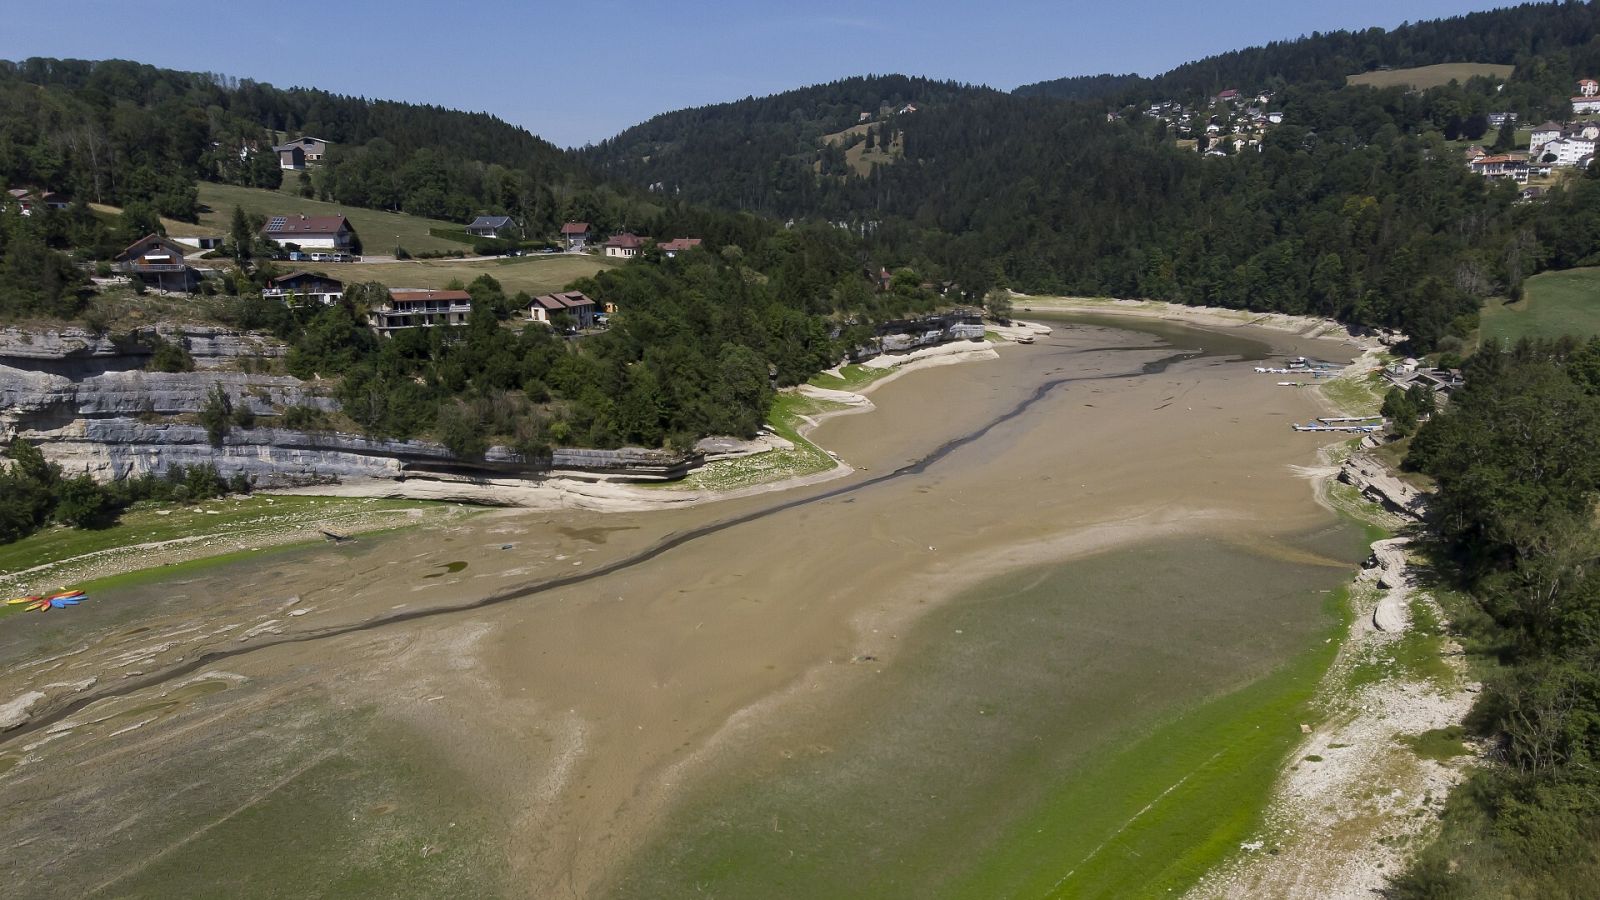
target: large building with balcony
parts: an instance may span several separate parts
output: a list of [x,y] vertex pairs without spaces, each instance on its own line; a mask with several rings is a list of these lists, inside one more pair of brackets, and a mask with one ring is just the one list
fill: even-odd
[[471,295],[463,290],[392,290],[387,302],[370,312],[370,325],[381,335],[390,335],[396,330],[419,327],[450,326],[465,326],[472,311]]

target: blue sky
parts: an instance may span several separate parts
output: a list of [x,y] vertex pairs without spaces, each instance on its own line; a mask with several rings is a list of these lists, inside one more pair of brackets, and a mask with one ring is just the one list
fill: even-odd
[[1321,30],[1395,25],[1507,4],[1469,0],[1343,0],[1337,3],[1223,0],[1202,3],[1143,0],[971,0],[758,2],[598,0],[448,3],[402,0],[283,4],[150,0],[128,3],[6,0],[0,57],[128,58],[172,68],[218,72],[287,86],[306,85],[344,93],[489,111],[566,147],[599,140],[659,112],[763,94],[851,75],[892,72],[988,84],[1000,88],[1067,75],[1133,71],[1150,75],[1209,54]]

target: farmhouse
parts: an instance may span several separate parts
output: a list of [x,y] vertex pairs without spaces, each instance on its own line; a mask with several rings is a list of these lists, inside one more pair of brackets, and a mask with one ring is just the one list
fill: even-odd
[[560,232],[567,249],[571,251],[584,250],[592,234],[590,224],[586,222],[567,222],[562,225]]
[[657,245],[664,255],[670,258],[674,258],[680,253],[701,246],[703,240],[699,238],[677,238]]
[[65,210],[70,205],[64,195],[50,191],[37,191],[29,189],[13,189],[8,191],[6,204],[1,209],[9,209],[14,203],[22,216],[29,216],[37,209]]
[[279,244],[294,244],[302,248],[331,249],[339,251],[353,251],[358,239],[353,228],[343,215],[324,216],[281,215],[271,217],[263,228],[261,234],[266,238]]
[[529,317],[531,321],[551,324],[553,315],[565,313],[571,317],[575,326],[580,329],[585,329],[593,326],[595,322],[595,303],[589,298],[578,290],[537,296],[530,304]]
[[220,235],[206,235],[177,236],[173,238],[176,242],[190,248],[201,250],[217,250],[223,246],[224,238]]
[[509,216],[494,216],[480,215],[467,225],[466,230],[468,234],[478,237],[497,239],[514,239],[521,236],[520,229],[515,221]]
[[117,271],[163,290],[190,291],[198,281],[198,274],[185,262],[185,249],[174,241],[160,235],[152,234],[135,242],[115,257],[113,266]]
[[631,259],[639,255],[645,245],[645,239],[630,232],[624,232],[607,240],[603,246],[604,256],[616,258]]
[[388,301],[370,313],[369,324],[382,336],[390,336],[394,331],[406,328],[465,325],[472,311],[471,295],[463,290],[391,290]]
[[274,146],[274,151],[278,153],[281,170],[301,170],[311,163],[320,163],[326,154],[329,141],[311,136],[303,136],[283,144]]
[[316,303],[323,305],[331,305],[343,298],[343,283],[327,276],[303,271],[296,272],[272,278],[262,292],[263,297],[277,299],[292,305]]

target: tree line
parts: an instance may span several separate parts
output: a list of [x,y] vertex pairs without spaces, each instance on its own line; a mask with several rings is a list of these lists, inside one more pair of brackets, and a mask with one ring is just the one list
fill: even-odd
[[1486,348],[1466,361],[1466,386],[1418,431],[1404,464],[1432,477],[1437,484],[1428,513],[1436,569],[1465,599],[1450,610],[1455,629],[1486,671],[1485,687],[1468,720],[1468,730],[1488,745],[1497,764],[1476,769],[1448,800],[1442,832],[1395,882],[1389,896],[1402,900],[1447,900],[1479,896],[1592,897],[1600,867],[1600,589],[1600,534],[1594,523],[1600,496],[1600,461],[1591,450],[1600,439],[1600,340],[1566,340]]

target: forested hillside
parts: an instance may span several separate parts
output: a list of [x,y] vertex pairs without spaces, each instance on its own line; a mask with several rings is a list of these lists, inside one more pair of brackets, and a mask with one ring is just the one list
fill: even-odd
[[912,118],[894,114],[909,102],[923,106],[944,104],[966,96],[1003,96],[990,89],[895,75],[851,78],[767,96],[661,114],[578,154],[603,174],[647,186],[672,197],[780,216],[816,211],[828,205],[827,178],[819,179],[814,170],[824,137],[861,123],[862,114],[891,121],[880,129],[893,132],[896,123]]
[[[485,113],[467,113],[430,106],[347,97],[309,88],[280,89],[252,81],[163,69],[131,62],[31,59],[16,63],[0,61],[0,181],[61,191],[72,197],[121,206],[144,200],[172,219],[194,219],[196,178],[273,189],[291,177],[290,188],[336,202],[458,220],[478,212],[509,213],[538,224],[553,224],[563,213],[555,192],[570,200],[591,182],[576,163],[551,144]],[[327,160],[300,185],[300,174],[283,174],[271,146],[285,135],[310,134],[332,142]]]
[[1289,84],[1321,83],[1332,88],[1343,85],[1346,76],[1385,67],[1399,68],[1455,62],[1514,64],[1520,71],[1512,82],[1534,85],[1544,94],[1567,92],[1575,78],[1588,75],[1600,68],[1600,46],[1593,41],[1600,24],[1600,9],[1591,3],[1530,4],[1410,24],[1388,31],[1380,28],[1322,33],[1224,53],[1182,65],[1152,78],[1107,75],[1070,77],[1018,87],[1016,94],[1074,99],[1092,99],[1114,104],[1131,103],[1160,98],[1209,96],[1227,88],[1274,89]]
[[[1466,332],[1483,297],[1517,291],[1523,278],[1546,265],[1572,265],[1598,249],[1571,236],[1594,237],[1581,185],[1536,208],[1517,206],[1515,191],[1469,174],[1452,140],[1492,140],[1486,114],[1493,109],[1563,110],[1576,73],[1600,64],[1600,6],[1589,4],[1528,6],[1381,31],[1326,35],[1213,57],[1145,82],[1114,76],[1068,80],[1060,92],[1082,98],[1104,89],[1122,100],[1152,95],[1202,103],[1220,86],[1271,91],[1285,118],[1256,152],[1218,160],[1179,147],[1162,124],[1101,100],[1072,102],[1025,90],[1022,96],[902,79],[859,80],[663,116],[584,153],[598,169],[685,199],[782,217],[846,223],[860,230],[875,253],[951,279],[973,297],[999,282],[1024,291],[1105,294],[1334,316],[1351,322],[1405,329],[1423,350]],[[919,106],[885,124],[903,143],[903,158],[859,176],[831,171],[817,136],[878,105],[878,98]],[[1518,74],[1504,91],[1484,78],[1419,93],[1344,87],[1344,75],[1380,64],[1409,64],[1455,58],[1517,61]]]

